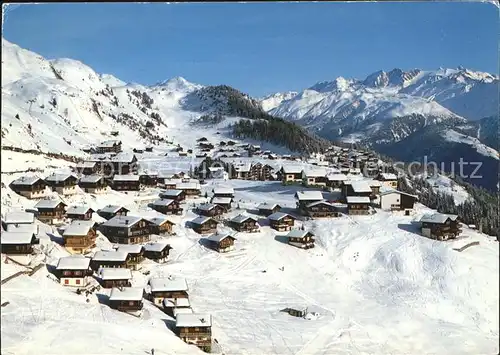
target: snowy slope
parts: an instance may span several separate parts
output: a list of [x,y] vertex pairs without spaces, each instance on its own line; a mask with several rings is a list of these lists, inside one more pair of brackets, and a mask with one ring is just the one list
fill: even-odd
[[494,149],[483,144],[476,138],[465,135],[460,133],[453,130],[448,130],[442,135],[445,139],[452,142],[463,143],[472,146],[478,153],[487,157],[491,157],[498,160],[499,158],[499,153]]
[[283,101],[289,100],[295,97],[298,93],[293,91],[289,91],[291,92],[280,93],[276,93],[271,95],[269,95],[260,100],[262,107],[265,111],[269,111],[275,108],[280,105]]

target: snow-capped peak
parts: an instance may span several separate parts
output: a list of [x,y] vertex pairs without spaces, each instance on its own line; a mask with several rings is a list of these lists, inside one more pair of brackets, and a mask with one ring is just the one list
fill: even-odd
[[192,91],[200,88],[203,86],[196,84],[192,83],[180,76],[177,76],[170,79],[166,80],[160,82],[153,86],[156,86],[164,88],[165,88],[171,91]]
[[269,95],[260,100],[261,102],[262,108],[266,111],[268,111],[276,107],[282,103],[284,101],[289,100],[294,98],[298,93],[294,91],[289,91],[287,92],[281,92]]
[[101,81],[110,86],[111,87],[118,87],[127,85],[127,83],[121,80],[110,74],[101,74],[100,77]]

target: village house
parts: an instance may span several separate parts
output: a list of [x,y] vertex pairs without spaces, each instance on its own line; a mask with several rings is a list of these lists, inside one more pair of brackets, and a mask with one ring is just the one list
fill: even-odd
[[112,174],[124,175],[129,174],[136,173],[138,169],[138,160],[134,153],[126,153],[122,152],[110,158],[113,168]]
[[311,203],[321,201],[324,199],[321,191],[297,191],[295,195],[294,196],[297,201],[296,205],[298,210],[302,212],[304,214],[306,210],[306,206]]
[[194,182],[177,183],[175,187],[175,189],[184,191],[186,195],[186,198],[195,198],[201,195],[201,188],[199,182],[194,181]]
[[159,197],[162,199],[167,199],[174,200],[178,202],[184,201],[186,196],[185,192],[183,190],[169,189],[164,191],[160,192]]
[[175,224],[167,218],[165,217],[156,217],[152,218],[146,218],[151,224],[151,230],[152,234],[161,235],[168,234],[172,234],[172,228]]
[[127,216],[129,210],[122,206],[114,205],[108,205],[96,211],[98,212],[96,213],[101,217],[108,220],[116,216]]
[[210,203],[205,203],[197,206],[196,211],[196,213],[203,216],[210,217],[217,219],[218,219],[226,212],[225,208],[219,205],[214,204]]
[[395,174],[389,173],[381,173],[377,176],[377,180],[381,181],[383,185],[384,185],[390,188],[397,189],[398,185],[398,178]]
[[25,197],[29,199],[35,199],[42,198],[46,196],[46,191],[47,183],[42,179],[36,176],[32,176],[28,177],[27,176],[23,176],[11,182],[10,186],[12,190],[16,193]]
[[139,270],[140,265],[145,258],[144,253],[144,249],[142,245],[138,244],[126,244],[124,245],[119,245],[116,251],[123,252],[128,254],[127,263],[126,267],[131,270]]
[[199,234],[208,234],[216,232],[216,230],[218,222],[210,217],[202,216],[200,216],[191,221],[191,223],[193,230]]
[[50,224],[54,225],[63,223],[66,215],[65,208],[67,205],[60,200],[44,199],[37,203],[34,207],[38,210],[38,214],[37,218],[43,223]]
[[302,167],[298,166],[283,166],[280,171],[281,181],[285,184],[298,183],[302,183],[302,179],[303,171]]
[[45,178],[45,181],[52,189],[54,191],[61,195],[71,195],[77,193],[76,187],[77,187],[78,178],[71,174],[53,174]]
[[231,178],[243,180],[247,180],[250,178],[250,174],[251,164],[249,163],[240,163],[242,164],[235,165],[233,169],[234,174]]
[[227,211],[229,211],[231,208],[232,198],[228,197],[212,197],[211,202],[213,204],[219,205]]
[[100,143],[95,149],[96,153],[100,154],[109,153],[118,153],[122,151],[122,142],[118,140],[108,140]]
[[423,215],[420,220],[421,226],[421,231],[423,236],[441,241],[455,238],[462,232],[461,225],[457,215],[437,213]]
[[234,217],[229,221],[229,225],[234,229],[239,232],[246,232],[251,233],[260,231],[259,230],[259,226],[257,222],[257,220],[252,217],[240,214]]
[[91,208],[87,206],[71,206],[66,210],[66,214],[67,218],[74,220],[91,220],[92,216],[95,211]]
[[100,230],[112,243],[129,244],[138,244],[150,241],[151,229],[151,223],[143,218],[135,216],[116,216],[100,225]]
[[118,310],[124,312],[134,312],[142,310],[143,306],[143,298],[144,292],[143,288],[135,287],[123,287],[118,288],[112,288],[109,299],[109,304],[110,308]]
[[2,231],[0,236],[1,244],[1,253],[5,254],[28,255],[33,253],[33,245],[40,243],[33,232],[12,232]]
[[167,215],[174,214],[178,215],[182,214],[183,210],[184,209],[179,206],[179,202],[174,200],[166,199],[159,199],[155,201],[151,204],[151,208],[160,213],[162,213]]
[[234,198],[234,189],[231,187],[216,187],[212,190],[213,194],[213,197],[228,198]]
[[77,163],[77,164],[74,169],[74,171],[78,174],[86,176],[91,175],[97,174],[100,170],[100,167],[97,161],[85,161]]
[[177,184],[181,184],[182,183],[182,179],[180,178],[170,178],[162,180],[164,181],[161,184],[161,186],[167,190],[174,189],[176,189]]
[[90,268],[90,263],[91,259],[83,256],[84,255],[73,255],[69,256],[60,258],[56,267],[56,272],[59,279],[61,285],[66,286],[79,287],[83,288],[87,286],[91,279],[92,271]]
[[293,229],[285,236],[288,240],[288,244],[295,246],[299,248],[306,249],[314,248],[315,239],[312,233],[304,230],[297,229]]
[[191,308],[190,302],[188,298],[184,298],[170,299],[165,298],[163,301],[163,311],[172,317],[176,318],[178,314],[192,314],[193,312]]
[[325,200],[321,200],[323,201],[318,201],[310,203],[304,206],[303,213],[307,216],[314,218],[321,217],[338,217],[340,214],[337,209],[337,206]]
[[176,331],[178,336],[186,343],[195,345],[202,350],[206,352],[211,352],[211,333],[212,319],[210,314],[192,314],[178,314],[176,321]]
[[102,268],[98,270],[97,274],[100,285],[104,288],[125,287],[131,287],[132,273],[130,269],[118,268]]
[[153,303],[158,306],[162,306],[164,299],[174,300],[179,299],[189,299],[188,293],[189,289],[185,278],[158,278],[154,277],[149,280],[150,292],[150,298]]
[[88,175],[86,176],[82,176],[79,181],[78,185],[83,191],[87,193],[97,194],[106,193],[108,184],[102,175]]
[[151,187],[156,187],[158,183],[158,173],[155,172],[143,171],[139,173],[139,181],[140,185]]
[[365,214],[363,215],[369,214],[369,212],[371,201],[369,197],[365,196],[347,196],[348,214],[353,215],[360,215]]
[[277,212],[268,216],[269,222],[271,228],[281,232],[282,231],[289,231],[294,226],[295,218],[290,215],[286,213],[278,212]]
[[257,206],[259,214],[262,215],[266,216],[266,217],[281,210],[281,206],[277,204],[269,203],[265,202],[267,203],[262,203]]
[[333,189],[337,189],[342,187],[343,182],[348,180],[347,176],[343,174],[339,173],[334,173],[336,174],[329,174],[326,176],[327,180],[327,187],[329,187]]
[[230,252],[228,251],[234,250],[234,241],[237,239],[229,233],[225,233],[219,234],[220,233],[215,233],[206,238],[207,243],[209,247],[221,253]]
[[378,195],[380,194],[380,189],[382,185],[382,184],[380,181],[376,180],[372,180],[368,182],[369,185],[372,190],[372,192],[371,196]]
[[95,247],[96,243],[96,226],[95,222],[87,220],[88,221],[73,220],[71,224],[65,228],[62,236],[65,244],[63,244],[67,251],[73,254],[84,254],[88,252]]
[[316,169],[318,170],[311,170],[303,171],[302,174],[302,182],[304,186],[313,187],[326,187],[328,182],[328,180],[326,176],[326,170]]
[[2,226],[5,231],[12,232],[29,232],[37,235],[39,230],[38,226],[35,222],[35,217],[33,213],[27,212],[6,212],[2,220]]
[[136,191],[140,190],[140,186],[139,177],[138,175],[114,175],[113,178],[112,183],[112,187],[114,190],[121,191]]
[[370,187],[370,183],[364,180],[358,180],[354,181],[350,180],[344,182],[342,186],[342,194],[344,198],[351,196],[367,197],[371,198],[375,198],[372,188]]
[[409,215],[414,206],[414,204],[418,198],[416,195],[412,195],[401,191],[393,190],[389,190],[381,193],[380,196],[380,208],[384,210],[392,210],[390,211],[399,210],[404,210],[405,214]]
[[152,260],[158,263],[165,263],[167,260],[171,249],[173,249],[170,244],[158,242],[152,242],[144,245],[144,256],[148,259]]
[[127,268],[129,259],[129,254],[125,252],[119,252],[114,250],[112,251],[105,250],[101,250],[96,252],[92,259],[90,263],[92,270],[96,271],[102,268]]

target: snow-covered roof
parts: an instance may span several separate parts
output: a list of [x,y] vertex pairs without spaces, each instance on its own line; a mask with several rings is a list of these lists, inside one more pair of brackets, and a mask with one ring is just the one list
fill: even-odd
[[400,194],[412,197],[416,199],[418,196],[417,195],[413,195],[408,193],[397,190],[391,189],[384,191],[380,193],[381,196],[393,194]]
[[234,167],[237,172],[249,172],[251,168],[251,163],[244,163],[246,164],[241,164],[234,166]]
[[89,232],[94,226],[95,222],[90,220],[90,221],[75,220],[63,231],[63,236],[86,236]]
[[291,238],[302,238],[306,236],[309,232],[307,230],[293,229],[286,235],[286,237]]
[[168,291],[166,292],[177,291],[188,291],[188,286],[185,278],[152,278],[149,280],[149,284],[151,287],[151,292],[161,292]]
[[295,196],[299,201],[318,200],[322,200],[323,198],[322,192],[320,191],[297,191]]
[[144,291],[143,288],[133,287],[126,287],[121,289],[119,288],[113,288],[111,291],[109,299],[111,301],[122,301],[120,300],[129,301],[138,301],[142,300]]
[[[177,317],[177,315],[182,314],[192,314],[194,313],[192,309],[189,307],[176,307],[175,309],[174,307],[173,313],[174,317]],[[177,299],[180,300],[182,299]]]
[[1,238],[1,244],[30,244],[33,237],[33,233],[29,232],[9,232],[3,231],[2,230],[0,240]]
[[370,180],[368,183],[370,187],[381,187],[382,185],[382,183],[380,181],[376,180]]
[[44,199],[40,201],[33,207],[37,208],[47,209],[51,209],[55,208],[60,204],[62,203],[65,207],[66,205],[61,200],[49,199]]
[[234,188],[230,187],[214,187],[213,192],[215,195],[220,194],[234,194]]
[[176,327],[211,327],[212,323],[211,315],[207,314],[194,313],[192,314],[178,314],[176,318]]
[[123,208],[128,211],[129,210],[123,207],[124,206],[114,205],[107,205],[99,210],[99,212],[110,213],[115,213],[119,211],[119,210]]
[[372,190],[369,183],[366,181],[352,181],[351,185],[354,192],[359,193],[365,193],[372,192]]
[[348,179],[346,175],[345,174],[335,173],[333,174],[329,174],[325,177],[330,181],[346,181]]
[[104,251],[100,250],[102,251],[97,251],[92,259],[94,261],[124,261],[128,258],[128,253],[124,252],[116,251]]
[[71,256],[63,257],[59,259],[56,269],[59,270],[85,270],[89,269],[89,267],[91,259],[83,256],[84,255],[73,255]]
[[370,198],[366,196],[347,196],[347,203],[370,203]]
[[317,201],[307,204],[306,207],[312,207],[317,205],[326,204],[324,205],[334,206],[333,204],[325,200],[320,200],[322,201]]
[[286,213],[280,212],[276,212],[266,217],[270,220],[274,220],[277,221],[282,219],[283,218],[287,216],[293,218],[292,216]]
[[[168,178],[170,179],[165,179],[165,185],[179,184],[182,183],[182,179],[176,179]],[[174,174],[170,174],[162,175],[162,173],[160,173],[159,177],[162,178],[166,177],[170,177]]]
[[6,224],[32,224],[35,222],[35,218],[33,213],[25,212],[6,212],[2,220]]
[[55,173],[50,175],[45,178],[45,181],[50,182],[62,182],[72,177],[76,180],[77,180],[77,177],[75,175],[71,174],[57,173]]
[[167,218],[167,217],[158,216],[156,217],[152,217],[144,218],[148,221],[157,226],[159,226],[167,222],[173,225],[175,225],[176,224]]
[[117,249],[115,249],[119,252],[122,252],[130,254],[138,254],[142,251],[143,247],[142,245],[136,244],[126,244],[122,245],[119,245]]
[[230,238],[236,239],[232,234],[228,233],[215,233],[206,238],[206,239],[210,241],[217,242],[217,243],[229,237]]
[[132,273],[130,269],[126,268],[101,268],[98,270],[98,274],[101,280],[128,280],[132,279]]
[[[288,165],[284,165],[283,168],[283,172],[286,174],[298,174],[302,173],[303,169],[301,166]],[[285,157],[284,155],[283,157]]]
[[96,183],[100,181],[100,180],[104,178],[100,175],[88,175],[86,176],[82,176],[79,181],[79,183]]
[[39,229],[38,225],[34,223],[29,223],[31,224],[7,224],[6,227],[6,231],[11,232],[28,232],[34,234],[38,234]]
[[168,206],[174,202],[176,201],[169,199],[158,199],[154,201],[153,201],[152,205],[155,206]]
[[379,174],[379,178],[380,178],[384,180],[397,180],[397,176],[395,174],[389,173],[381,173]]
[[241,214],[232,218],[230,221],[236,223],[242,223],[249,219],[256,221],[256,219],[250,216]]
[[190,182],[182,183],[182,182],[176,184],[176,189],[182,190],[191,189],[199,190],[201,188],[199,182]]
[[86,214],[89,210],[94,211],[88,206],[70,206],[66,211],[67,214],[74,214],[81,215]]
[[228,197],[214,197],[211,199],[211,203],[214,204],[230,204],[232,202],[232,198]]
[[177,298],[175,301],[175,306],[178,307],[190,307],[190,302],[188,298]]
[[134,182],[139,181],[139,175],[125,174],[127,175],[114,175],[113,180],[114,181],[130,181]]
[[213,220],[212,218],[205,216],[198,216],[198,217],[191,221],[191,223],[198,225],[201,225],[209,221],[209,220]]
[[440,224],[445,223],[448,218],[449,218],[453,221],[455,221],[458,217],[457,215],[447,214],[437,213],[434,213],[430,214],[426,214],[421,217],[420,222],[434,223],[438,223]]
[[137,223],[143,219],[143,218],[136,216],[129,216],[117,215],[107,221],[103,223],[103,226],[110,227],[125,227],[129,228]]
[[89,168],[94,168],[97,163],[96,161],[83,161],[85,162],[81,162],[77,163],[76,168],[82,168],[80,169]]
[[11,184],[14,186],[31,186],[35,184],[37,182],[41,180],[43,183],[43,179],[39,178],[41,177],[33,176],[23,176],[19,178],[14,180]]
[[170,247],[170,245],[166,243],[156,242],[152,243],[152,242],[144,245],[144,250],[147,251],[156,252],[160,252],[164,250],[165,248]]
[[308,170],[304,171],[305,176],[310,177],[322,177],[326,176],[327,172],[326,169],[306,169]]
[[134,160],[135,156],[135,154],[128,152],[120,152],[111,158],[111,160],[114,162],[125,163],[130,163]]
[[183,190],[171,189],[170,190],[166,190],[162,191],[159,193],[159,197],[163,198],[164,197],[176,197],[183,193],[184,192]]
[[271,210],[275,208],[276,207],[281,207],[277,204],[275,203],[271,203],[266,202],[259,204],[257,207],[258,209]]
[[197,209],[204,211],[209,211],[216,207],[216,205],[212,203],[204,203],[197,206]]

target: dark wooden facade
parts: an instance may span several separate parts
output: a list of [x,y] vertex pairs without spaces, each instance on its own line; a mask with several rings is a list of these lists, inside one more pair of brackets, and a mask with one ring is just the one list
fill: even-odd
[[315,218],[320,217],[336,217],[340,216],[335,206],[332,205],[332,204],[325,201],[321,201],[319,202],[310,204],[306,206],[305,205],[304,211],[305,215],[311,217]]
[[144,253],[144,257],[151,260],[161,263],[166,261],[168,258],[171,249],[174,249],[168,244],[167,244],[162,248],[148,248],[148,246],[145,247]]
[[[172,200],[165,200],[161,199],[154,202],[151,207],[158,212],[167,215],[175,214],[178,215],[182,214],[183,210],[180,206],[178,201]],[[168,203],[166,202],[169,201]]]
[[198,208],[196,209],[196,213],[203,216],[211,217],[217,219],[221,217],[226,211],[226,209],[219,205],[214,204],[214,205],[211,204],[210,208]]
[[277,205],[276,205],[272,207],[271,206],[267,207],[259,207],[259,214],[261,215],[268,216],[276,212],[278,212],[281,210],[281,206]]
[[53,224],[54,221],[63,219],[66,217],[66,213],[65,209],[66,205],[62,202],[61,202],[54,207],[36,207],[38,211],[39,212],[37,217],[41,222],[49,224]]
[[96,212],[92,209],[90,208],[89,207],[85,213],[74,213],[68,212],[66,216],[68,217],[66,218],[77,220],[91,220],[92,218],[93,213]]
[[279,219],[270,219],[269,222],[270,227],[278,231],[289,231],[293,227],[295,222],[295,218],[287,214],[287,215]]
[[[30,241],[22,242],[17,242],[7,241],[2,238],[1,249],[1,253],[5,254],[20,255],[28,255],[33,253],[33,245],[39,244],[39,241],[33,233]],[[8,232],[1,232],[4,233],[10,233]]]
[[260,231],[259,230],[259,226],[256,220],[250,217],[249,217],[244,220],[240,221],[230,221],[230,226],[234,229],[239,232],[246,232],[251,233]]
[[204,223],[196,224],[198,223],[193,223],[193,230],[199,234],[205,234],[214,233],[216,230],[218,222],[215,220],[211,218],[207,219],[209,220],[202,222]]
[[[131,224],[125,222],[125,225],[113,225],[113,223],[107,223],[113,221],[113,219],[100,225],[100,230],[112,243],[129,244],[139,244],[147,242],[150,240],[151,230],[151,222],[141,218],[138,222]],[[113,217],[116,218],[120,218],[126,221],[128,216],[123,217]]]
[[115,211],[111,212],[111,211],[98,210],[97,212],[99,216],[108,220],[116,216],[127,216],[129,210],[123,207],[121,207]]
[[46,187],[47,187],[47,183],[43,179],[39,178],[31,178],[23,177],[14,181],[10,185],[11,189],[18,194],[30,199],[41,198],[44,196]]
[[112,184],[112,188],[115,190],[120,191],[139,191],[140,189],[140,183],[139,179],[135,180],[131,179],[129,180],[113,180]]

